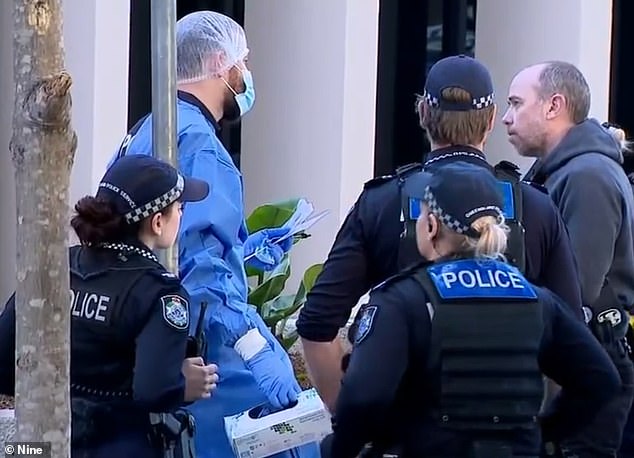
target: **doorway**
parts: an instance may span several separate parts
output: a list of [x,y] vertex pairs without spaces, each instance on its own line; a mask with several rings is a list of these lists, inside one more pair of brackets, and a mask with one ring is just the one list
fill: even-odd
[[[634,60],[634,29],[630,26],[634,21],[634,3],[630,0],[613,0],[612,48],[611,61],[610,104],[609,111],[610,121],[621,126],[629,138],[634,138],[634,84],[632,84],[630,76],[632,75],[634,68],[632,64]],[[626,156],[625,168],[627,173],[634,173],[634,151]]]
[[410,2],[389,0],[380,0],[379,27],[375,149],[375,176],[393,173],[397,167],[413,162],[420,162],[429,150],[429,145],[419,124],[415,109],[415,95],[422,93],[427,70],[437,61],[449,55],[464,54],[474,57],[475,48],[475,34],[476,0],[423,0]]

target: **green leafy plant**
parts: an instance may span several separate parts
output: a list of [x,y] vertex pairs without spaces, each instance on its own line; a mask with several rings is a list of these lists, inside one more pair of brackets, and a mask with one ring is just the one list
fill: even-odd
[[[305,271],[295,293],[285,293],[287,282],[291,275],[291,264],[290,257],[291,249],[276,268],[269,272],[264,272],[251,268],[247,268],[247,275],[250,280],[248,303],[254,306],[274,335],[287,350],[298,340],[297,330],[293,329],[288,332],[288,321],[305,303],[307,294],[313,287],[317,277],[322,270],[323,264],[314,264]],[[265,204],[255,209],[247,219],[247,226],[250,234],[262,229],[281,226],[293,215],[300,199],[293,199],[287,201]],[[293,246],[310,236],[310,234],[302,233],[294,236]]]

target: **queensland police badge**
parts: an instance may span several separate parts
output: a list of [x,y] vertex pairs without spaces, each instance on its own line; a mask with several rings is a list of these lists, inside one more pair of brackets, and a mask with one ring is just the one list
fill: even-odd
[[354,344],[357,345],[362,342],[372,329],[373,321],[377,310],[377,306],[366,306],[360,311],[361,315],[359,319],[355,337]]
[[182,330],[189,328],[189,319],[188,302],[180,296],[176,295],[169,295],[161,297],[162,310],[164,319],[167,323],[177,329]]

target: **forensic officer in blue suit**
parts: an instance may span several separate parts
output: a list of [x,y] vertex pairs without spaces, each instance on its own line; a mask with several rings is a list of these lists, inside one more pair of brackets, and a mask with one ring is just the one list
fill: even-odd
[[[170,247],[176,240],[183,202],[198,202],[208,195],[209,185],[204,181],[182,177],[172,166],[145,155],[131,155],[117,162],[101,180],[96,196],[86,196],[77,202],[71,223],[81,243],[69,249],[70,270],[71,362],[70,385],[72,416],[72,458],[109,458],[113,457],[158,458],[165,452],[164,443],[171,443],[180,450],[192,450],[190,420],[176,410],[185,403],[210,396],[217,380],[215,365],[204,365],[202,358],[192,355],[186,359],[188,335],[190,299],[177,278],[159,263],[154,250]],[[0,393],[13,395],[15,366],[15,294],[0,316]],[[183,426],[183,434],[166,435],[161,422],[154,422],[150,413],[164,413],[163,417]],[[176,457],[189,458],[189,453],[177,453]]]
[[[195,403],[191,408],[197,423],[196,445],[199,458],[226,458],[235,456],[225,433],[223,418],[263,404],[269,405],[267,410],[287,407],[295,401],[300,390],[288,355],[253,308],[247,304],[247,284],[244,261],[261,271],[275,268],[292,244],[291,237],[278,244],[276,240],[286,234],[286,230],[273,228],[248,235],[244,217],[242,176],[218,137],[219,121],[235,121],[250,110],[256,98],[252,75],[246,65],[248,50],[244,29],[228,17],[211,11],[199,11],[183,17],[177,24],[177,75],[178,83],[177,134],[179,170],[186,176],[202,178],[213,182],[213,189],[207,198],[197,205],[185,208],[179,241],[179,261],[181,278],[195,305],[206,300],[208,307],[205,318],[208,351],[205,360],[218,364],[220,380],[213,398]],[[152,154],[152,116],[148,115],[132,129],[122,143],[116,157],[132,153]],[[318,456],[318,445],[313,444],[294,451],[295,456]],[[192,324],[197,321],[199,309],[192,308]]]
[[[583,427],[598,411],[602,404],[617,395],[621,383],[615,366],[587,328],[556,295],[529,282],[518,269],[503,260],[508,230],[501,212],[503,202],[495,178],[482,167],[463,163],[443,166],[431,175],[422,172],[409,179],[404,192],[420,210],[416,228],[418,250],[427,261],[385,281],[373,290],[368,302],[359,313],[353,334],[354,346],[333,417],[334,433],[322,442],[322,457],[355,458],[369,442],[362,456],[379,457],[388,452],[400,457],[473,458],[539,457],[541,433],[545,442],[556,441]],[[540,413],[543,394],[542,373],[556,381],[562,388],[555,400]]]
[[421,169],[433,172],[455,162],[471,163],[496,176],[506,191],[504,209],[510,229],[507,258],[521,270],[531,282],[550,289],[562,298],[582,320],[581,297],[577,271],[568,235],[559,212],[547,194],[527,183],[519,181],[519,174],[507,163],[490,166],[483,151],[496,116],[491,75],[481,63],[467,56],[451,56],[437,62],[429,71],[422,96],[416,106],[422,127],[426,132],[432,149],[423,164],[403,168],[394,175],[377,178],[368,182],[340,229],[322,272],[308,296],[297,323],[313,382],[326,402],[333,407],[340,384],[340,360],[342,353],[340,339],[336,338],[339,329],[345,325],[358,301],[369,289],[420,258],[415,243],[415,223],[402,190],[409,176]]

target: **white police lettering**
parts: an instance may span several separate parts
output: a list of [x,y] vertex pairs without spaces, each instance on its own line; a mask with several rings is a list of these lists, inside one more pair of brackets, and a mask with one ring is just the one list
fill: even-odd
[[501,262],[490,260],[461,260],[429,266],[427,270],[441,298],[446,299],[489,298],[502,298],[533,299],[537,297],[531,285],[515,267]]
[[499,287],[504,288],[512,288],[523,289],[525,288],[520,277],[514,272],[509,272],[501,270],[460,270],[457,274],[452,271],[440,273],[446,288],[451,288],[453,284],[458,284],[463,287],[468,288],[495,288]]
[[105,296],[98,293],[90,292],[77,292],[71,289],[71,315],[75,317],[107,323],[109,307],[111,300],[110,296]]

